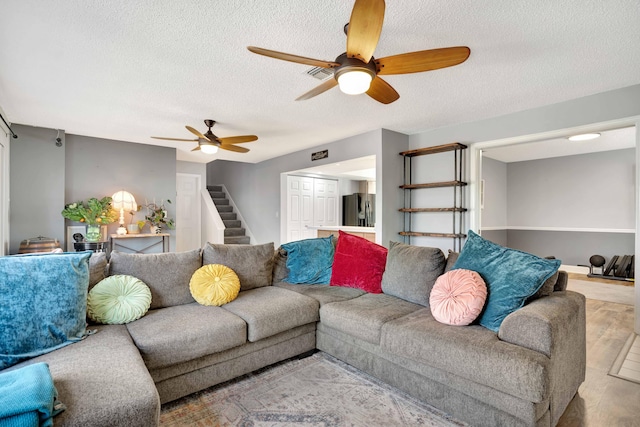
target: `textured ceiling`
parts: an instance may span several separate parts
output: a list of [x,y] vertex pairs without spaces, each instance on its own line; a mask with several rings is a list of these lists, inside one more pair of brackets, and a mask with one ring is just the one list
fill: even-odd
[[[312,99],[298,102],[293,100],[320,83],[304,73],[310,67],[251,54],[245,46],[252,45],[330,61],[346,50],[342,28],[349,18],[353,2],[341,0],[307,1],[265,0],[188,1],[150,0],[2,0],[0,7],[0,104],[10,122],[36,126],[64,129],[67,133],[149,144],[178,147],[177,159],[204,162],[216,159],[256,162],[379,128],[411,134],[430,129],[510,113],[640,83],[640,2],[636,0],[445,1],[413,0],[387,2],[384,25],[375,56],[380,57],[418,50],[460,45],[471,47],[471,57],[459,66],[430,72],[385,77],[401,96],[394,104],[382,105],[365,95],[349,96],[335,88]],[[224,152],[212,156],[189,151],[196,143],[155,142],[150,136],[191,138],[185,124],[205,132],[204,118],[218,121],[213,132],[222,137],[256,133],[260,140],[244,145],[252,151],[247,154]]]

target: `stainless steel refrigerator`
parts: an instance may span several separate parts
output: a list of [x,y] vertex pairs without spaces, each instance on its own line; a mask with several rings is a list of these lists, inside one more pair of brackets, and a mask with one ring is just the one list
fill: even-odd
[[374,227],[375,223],[375,194],[355,193],[354,194],[343,196],[343,226],[351,226]]

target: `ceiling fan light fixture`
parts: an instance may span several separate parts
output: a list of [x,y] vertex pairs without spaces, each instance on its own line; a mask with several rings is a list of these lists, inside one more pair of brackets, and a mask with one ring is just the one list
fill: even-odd
[[218,148],[216,145],[210,144],[201,144],[200,148],[203,153],[208,154],[215,154],[218,152]]
[[570,136],[568,138],[569,141],[575,141],[573,142],[582,141],[586,141],[595,139],[601,136],[601,134],[599,133],[585,133],[587,134],[582,134]]
[[355,70],[351,71],[347,71],[340,74],[337,78],[340,89],[343,93],[351,95],[358,95],[368,91],[373,77],[370,73],[362,70]]

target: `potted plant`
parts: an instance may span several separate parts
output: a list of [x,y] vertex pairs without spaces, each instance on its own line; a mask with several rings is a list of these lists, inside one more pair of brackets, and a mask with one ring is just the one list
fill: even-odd
[[[170,229],[174,229],[175,225],[174,220],[168,217],[167,211],[165,206],[163,202],[156,204],[155,202],[147,205],[147,214],[144,219],[150,224],[150,228],[151,232],[156,234],[161,232],[163,225]],[[171,201],[167,199],[167,203],[171,204]]]
[[85,237],[88,242],[96,242],[100,240],[100,226],[109,224],[115,222],[118,218],[118,213],[112,207],[112,198],[107,196],[101,199],[93,198],[88,199],[86,202],[80,201],[68,204],[64,208],[61,213],[64,218],[75,221],[87,224],[87,232]]

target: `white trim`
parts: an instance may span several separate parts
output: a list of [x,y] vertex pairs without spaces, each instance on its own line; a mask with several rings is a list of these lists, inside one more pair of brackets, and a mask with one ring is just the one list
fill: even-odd
[[559,268],[559,270],[562,270],[567,272],[567,273],[588,274],[589,274],[590,270],[589,267],[578,266],[566,265],[562,264]]
[[208,190],[202,188],[200,191],[201,197],[202,228],[203,242],[203,248],[207,241],[214,244],[224,244],[224,234],[225,226],[221,218]]
[[562,232],[582,232],[605,233],[635,234],[635,229],[616,229],[594,228],[582,228],[560,227],[549,227],[527,226],[495,226],[493,227],[482,227],[481,230],[484,231],[507,230],[553,231]]

